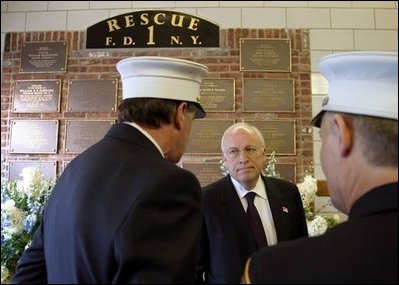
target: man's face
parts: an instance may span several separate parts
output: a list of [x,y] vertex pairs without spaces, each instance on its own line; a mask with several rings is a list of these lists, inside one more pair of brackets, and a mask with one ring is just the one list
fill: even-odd
[[230,175],[242,185],[245,189],[249,190],[253,188],[258,180],[266,161],[266,158],[264,154],[264,148],[261,147],[259,138],[255,133],[251,133],[249,130],[240,127],[234,130],[228,135],[225,138],[223,147],[224,153],[224,159]]

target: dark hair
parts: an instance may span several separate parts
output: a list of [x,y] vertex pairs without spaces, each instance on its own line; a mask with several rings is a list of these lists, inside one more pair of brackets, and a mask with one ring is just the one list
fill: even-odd
[[[140,124],[144,124],[159,128],[162,122],[168,124],[172,122],[172,118],[177,108],[182,101],[170,100],[166,99],[150,98],[130,98],[122,101],[118,108],[118,122],[134,122]],[[197,111],[197,107],[192,103],[188,102],[188,107],[187,109],[189,114],[194,113],[193,118]]]

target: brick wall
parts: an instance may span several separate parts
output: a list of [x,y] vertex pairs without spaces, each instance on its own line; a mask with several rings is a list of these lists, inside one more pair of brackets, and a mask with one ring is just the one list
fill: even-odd
[[[208,77],[213,78],[235,78],[235,112],[213,112],[208,114],[207,118],[239,121],[246,120],[296,120],[296,155],[277,155],[277,163],[291,163],[296,164],[296,174],[297,180],[302,177],[305,170],[313,160],[313,152],[312,129],[310,125],[312,114],[311,93],[309,32],[305,29],[222,29],[221,34],[221,41],[220,48],[187,48],[181,49],[177,48],[97,50],[85,50],[85,32],[79,31],[56,31],[8,33],[6,37],[2,71],[1,106],[1,150],[2,162],[1,167],[2,177],[8,177],[8,166],[10,161],[55,161],[57,165],[57,175],[61,174],[65,163],[77,155],[64,152],[63,147],[65,140],[65,121],[72,119],[100,119],[107,120],[117,118],[116,112],[67,112],[66,104],[68,88],[68,79],[107,79],[120,78],[114,64],[120,60],[127,57],[148,55],[153,56],[165,56],[191,60],[207,65],[210,71]],[[242,112],[243,78],[293,78],[295,82],[295,112],[291,113],[249,112]],[[292,71],[288,73],[254,72],[239,72],[239,54],[240,38],[269,38],[278,39],[289,38],[291,42]],[[10,140],[10,123],[11,119],[29,120],[33,119],[48,120],[59,120],[58,147],[56,154],[9,154]],[[12,88],[15,80],[37,80],[41,79],[62,79],[60,113],[11,113],[13,93]],[[19,73],[22,43],[37,41],[67,41],[68,46],[67,65],[67,73]],[[181,162],[194,163],[219,159],[221,155],[184,155]],[[117,105],[121,102],[121,85],[119,81]]]

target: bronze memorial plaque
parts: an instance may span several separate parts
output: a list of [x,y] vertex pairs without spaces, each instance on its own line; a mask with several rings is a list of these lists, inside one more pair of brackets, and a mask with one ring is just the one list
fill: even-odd
[[69,80],[69,86],[67,110],[69,112],[107,112],[116,111],[117,97],[118,79],[112,79],[110,80],[102,79],[100,80]]
[[290,39],[256,39],[242,38],[240,41],[240,71],[259,71],[282,72],[291,72],[291,48]]
[[279,163],[275,165],[276,170],[279,174],[281,179],[291,182],[295,184],[296,182],[296,166],[295,164],[285,163]]
[[58,80],[16,80],[13,97],[13,103],[12,112],[17,113],[38,113],[59,112],[60,108],[61,80],[57,79]]
[[228,127],[235,122],[232,120],[195,120],[193,123],[191,132],[188,144],[186,149],[186,153],[214,154],[220,154],[221,150],[220,145],[222,136],[224,132]]
[[204,108],[206,112],[229,112],[234,111],[235,97],[235,89],[234,78],[228,79],[220,79],[206,78],[202,80],[200,88],[200,103]]
[[103,138],[106,133],[115,122],[115,120],[84,120],[86,121],[78,120],[67,120],[66,125],[65,150],[64,148],[65,153],[81,153],[89,147]]
[[294,98],[294,79],[254,79],[244,78],[243,85],[243,110],[253,112],[294,112],[295,107]]
[[254,125],[260,130],[264,137],[265,141],[265,145],[266,153],[270,154],[274,150],[277,155],[295,155],[296,151],[295,120],[268,120],[266,121],[248,121],[248,123]]
[[190,171],[195,174],[200,183],[201,187],[204,187],[211,183],[212,183],[224,177],[220,168],[221,164],[219,163],[212,163],[206,162],[208,163],[183,163],[182,168],[186,169]]
[[22,174],[22,170],[29,167],[38,168],[43,176],[44,179],[55,179],[56,177],[56,162],[54,161],[10,161],[9,166],[9,179],[10,181],[21,180],[23,179]]
[[66,72],[67,54],[67,45],[65,41],[59,42],[27,42],[22,45],[21,60],[20,73],[38,73],[61,72]]
[[58,127],[59,123],[58,120],[11,120],[11,138],[10,153],[57,153]]

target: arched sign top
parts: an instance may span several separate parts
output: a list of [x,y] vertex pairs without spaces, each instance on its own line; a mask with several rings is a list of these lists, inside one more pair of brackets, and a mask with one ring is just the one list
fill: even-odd
[[90,49],[107,48],[152,48],[157,47],[180,48],[193,47],[191,48],[210,47],[219,47],[219,26],[205,19],[192,15],[175,11],[159,10],[144,10],[125,14],[109,18],[87,28],[86,39],[86,48]]

